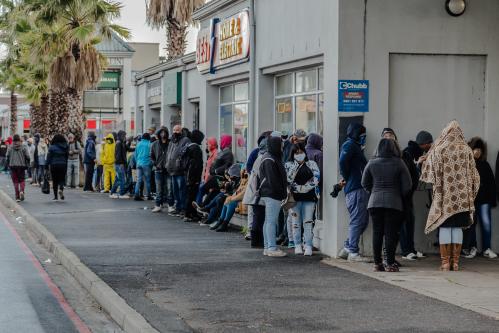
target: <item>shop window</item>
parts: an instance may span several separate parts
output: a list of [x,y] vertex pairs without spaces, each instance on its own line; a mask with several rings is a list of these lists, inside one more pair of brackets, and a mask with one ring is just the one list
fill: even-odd
[[249,87],[247,82],[220,87],[220,104],[219,127],[219,131],[220,135],[227,134],[231,135],[233,144],[232,149],[237,162],[245,163],[247,158],[248,121],[249,97]]
[[324,126],[323,121],[323,107],[324,103],[323,88],[323,68],[321,67],[276,76],[275,81],[275,129],[281,131],[291,133],[298,128],[304,129],[308,133],[316,132],[322,135]]

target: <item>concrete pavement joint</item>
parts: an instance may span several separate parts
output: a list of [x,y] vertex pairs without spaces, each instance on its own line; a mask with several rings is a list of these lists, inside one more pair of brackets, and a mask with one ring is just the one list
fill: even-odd
[[127,304],[125,300],[85,265],[80,260],[75,254],[58,241],[56,237],[50,232],[21,206],[18,204],[2,190],[0,190],[0,202],[5,207],[12,210],[16,215],[21,216],[26,223],[27,229],[36,237],[37,241],[44,245],[54,257],[60,261],[62,266],[82,285],[97,302],[126,333],[160,333],[148,323],[145,318]]

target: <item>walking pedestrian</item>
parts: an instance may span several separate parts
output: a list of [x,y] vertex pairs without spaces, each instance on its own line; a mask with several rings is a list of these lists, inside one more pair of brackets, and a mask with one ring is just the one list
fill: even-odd
[[197,195],[201,181],[203,168],[203,156],[201,148],[202,141],[204,140],[204,134],[198,130],[193,130],[190,136],[192,142],[188,145],[185,153],[186,157],[186,190],[185,217],[184,221],[189,222],[199,222],[200,218],[196,210],[193,205]]
[[[127,194],[126,181],[126,172],[127,158],[126,135],[126,131],[120,130],[117,134],[117,140],[115,144],[115,174],[116,176],[112,187],[110,193],[110,198],[117,199],[128,199],[131,197]],[[118,186],[120,190],[119,195],[117,194]]]
[[363,188],[361,183],[363,171],[367,163],[363,150],[366,143],[366,131],[365,127],[358,123],[351,123],[347,129],[347,141],[342,145],[340,157],[340,171],[343,178],[344,189],[346,197],[346,203],[350,218],[348,234],[348,238],[345,242],[344,247],[339,253],[338,257],[352,261],[364,261],[364,258],[360,255],[359,242],[361,236],[367,227],[369,220],[367,208],[369,197],[368,193]]
[[135,151],[135,157],[137,173],[137,179],[135,187],[134,200],[137,201],[143,201],[144,199],[140,194],[143,183],[145,188],[144,196],[147,196],[147,200],[152,200],[151,191],[151,181],[152,163],[150,155],[151,151],[150,134],[147,132],[142,135],[140,142],[137,145]]
[[[292,145],[290,153],[290,157],[285,165],[288,185],[296,203],[294,207],[290,208],[288,214],[291,218],[293,239],[294,244],[295,254],[300,255],[311,256],[313,247],[313,223],[315,219],[315,212],[318,199],[320,194],[319,190],[320,172],[319,168],[315,161],[308,159],[305,150],[305,145],[302,143]],[[304,238],[302,243],[302,226],[304,231]]]
[[56,134],[53,138],[49,147],[47,157],[47,167],[50,167],[51,176],[54,195],[53,201],[58,201],[58,199],[64,200],[64,189],[69,153],[69,146],[64,136],[60,134]]
[[104,189],[100,192],[105,193],[109,193],[112,187],[116,177],[114,166],[115,160],[115,139],[113,134],[108,134],[105,139],[104,143],[102,147],[101,160],[103,167],[103,173]]
[[[37,179],[40,186],[41,186],[45,176],[45,172],[46,160],[48,151],[48,147],[47,140],[48,139],[39,137],[39,142],[36,149],[37,163],[38,167],[36,172],[37,174]],[[38,135],[35,135],[35,140],[37,136]]]
[[69,155],[67,167],[66,184],[67,187],[76,188],[79,183],[79,177],[80,157],[81,147],[79,142],[75,140],[74,134],[70,133],[68,136],[69,151]]
[[268,146],[267,151],[263,157],[262,162],[259,168],[259,193],[261,202],[265,205],[264,240],[264,255],[271,257],[281,257],[286,256],[286,253],[276,247],[276,230],[279,214],[281,210],[281,201],[287,197],[287,178],[282,159],[282,151],[283,145],[281,137],[270,136],[268,140]]
[[[374,270],[379,271],[398,272],[399,268],[395,263],[395,253],[398,241],[399,230],[404,219],[404,210],[403,199],[411,190],[412,181],[408,170],[405,164],[400,157],[401,153],[397,143],[392,139],[382,138],[378,145],[374,158],[369,161],[363,173],[362,182],[363,188],[370,194],[369,198],[368,207],[373,223],[373,240]],[[384,267],[382,257],[383,241],[384,239],[386,252],[386,264]]]
[[492,259],[497,258],[497,254],[492,251],[491,246],[492,225],[491,208],[497,206],[496,183],[492,169],[487,161],[487,145],[480,137],[474,137],[469,141],[469,145],[473,152],[476,167],[480,177],[480,184],[478,193],[475,199],[475,223],[469,228],[464,230],[463,252],[466,258],[472,259],[478,254],[476,234],[476,224],[480,223],[482,234],[482,252],[484,257]]
[[162,128],[157,132],[158,140],[151,145],[151,159],[154,170],[156,190],[155,206],[152,211],[154,213],[161,212],[162,208],[166,206],[167,209],[169,205],[173,206],[173,202],[168,200],[168,173],[166,169],[168,147],[169,143],[169,134],[168,129]]
[[30,159],[30,163],[29,167],[27,171],[28,171],[29,178],[31,178],[30,183],[31,185],[36,184],[36,177],[33,171],[34,171],[35,165],[35,160],[34,156],[36,148],[34,144],[34,142],[33,138],[28,138],[26,147],[27,147]]
[[433,184],[433,199],[426,225],[425,232],[427,234],[439,228],[439,239],[441,259],[441,270],[447,271],[451,269],[455,271],[459,270],[459,257],[461,252],[463,237],[463,228],[468,228],[473,222],[473,217],[475,209],[474,202],[479,189],[480,179],[473,156],[473,152],[464,139],[464,135],[457,121],[452,120],[443,130],[440,136],[429,151],[422,167],[421,181]]
[[94,174],[94,170],[96,159],[96,145],[95,141],[96,137],[94,132],[89,132],[87,138],[84,149],[84,156],[83,160],[85,171],[85,180],[84,191],[93,191],[94,189],[92,185],[93,181]]
[[174,125],[172,137],[168,147],[167,160],[166,168],[169,175],[170,175],[173,189],[172,189],[175,200],[175,211],[171,212],[170,215],[175,216],[180,216],[185,213],[186,195],[186,185],[185,170],[182,166],[183,153],[185,152],[185,147],[191,142],[190,139],[182,134],[182,127],[179,125]]
[[13,137],[13,141],[12,145],[8,148],[6,158],[6,163],[7,167],[10,171],[12,181],[14,186],[15,192],[15,198],[17,202],[24,201],[25,197],[25,172],[29,167],[30,163],[30,159],[29,155],[28,148],[22,144],[20,136],[16,134]]

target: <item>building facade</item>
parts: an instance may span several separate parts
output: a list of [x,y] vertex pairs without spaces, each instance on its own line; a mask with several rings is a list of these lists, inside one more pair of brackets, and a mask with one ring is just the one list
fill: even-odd
[[[259,132],[276,129],[290,133],[299,128],[324,135],[324,168],[323,219],[316,224],[316,242],[325,254],[335,256],[346,238],[349,219],[343,194],[333,200],[327,193],[340,179],[338,157],[348,123],[361,121],[367,129],[366,157],[371,157],[384,127],[392,127],[396,132],[402,149],[421,130],[428,130],[436,138],[446,123],[453,119],[460,121],[467,138],[481,135],[489,144],[489,161],[494,168],[499,146],[499,139],[496,128],[499,124],[498,99],[494,92],[499,84],[499,22],[495,13],[499,12],[499,2],[493,0],[467,1],[466,11],[460,16],[452,16],[445,10],[445,1],[422,0],[316,0],[312,2],[295,0],[253,1],[247,0],[213,0],[196,11],[193,18],[200,24],[196,53],[147,69],[137,75],[137,107],[143,110],[136,121],[143,123],[142,129],[152,126],[180,124],[190,128],[199,128],[209,136],[233,135],[233,151],[238,161],[244,162],[249,150],[255,147]],[[425,251],[433,251],[434,235],[426,236],[423,232],[427,211],[427,190],[422,184],[415,196],[416,212],[416,248]],[[369,228],[361,241],[365,254],[371,250],[371,232]],[[177,89],[167,89],[168,83],[176,75]],[[493,245],[499,241],[499,232],[493,231]],[[499,215],[494,211],[493,218],[498,219]],[[175,97],[177,104],[170,104]]]

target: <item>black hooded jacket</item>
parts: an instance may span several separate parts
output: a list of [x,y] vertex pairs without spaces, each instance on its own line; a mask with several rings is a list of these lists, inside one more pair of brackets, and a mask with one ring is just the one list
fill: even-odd
[[267,151],[264,155],[259,170],[259,175],[260,197],[269,197],[276,200],[284,200],[287,196],[287,178],[283,163],[282,162],[282,141],[280,137],[269,137],[267,143]]
[[202,151],[200,145],[204,139],[204,135],[201,131],[197,130],[193,130],[190,136],[192,142],[188,147],[186,151],[187,161],[187,165],[186,180],[188,185],[192,185],[199,184],[201,181],[202,173],[204,164]]
[[[161,170],[166,169],[167,155],[168,148],[169,144],[169,133],[166,128],[162,128],[157,131],[157,135],[158,139],[151,145],[151,152],[150,156],[153,164],[157,170]],[[162,131],[166,133],[167,143],[162,142],[161,135]]]
[[[409,141],[407,147],[403,150],[402,154],[402,158],[408,169],[411,177],[412,183],[412,189],[407,199],[411,199],[414,193],[418,187],[420,175],[420,171],[416,165],[416,161],[423,155],[423,151],[415,141]],[[407,200],[407,204],[411,204],[411,200]]]
[[127,161],[127,157],[126,136],[126,132],[122,130],[120,130],[117,134],[117,140],[115,144],[115,164],[120,165],[126,165]]

